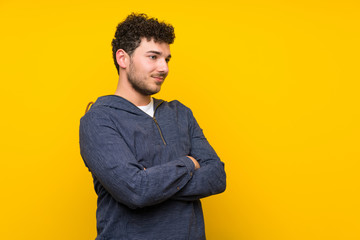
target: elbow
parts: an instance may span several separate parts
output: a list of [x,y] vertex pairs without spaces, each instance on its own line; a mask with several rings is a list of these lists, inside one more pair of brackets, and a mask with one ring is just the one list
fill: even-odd
[[226,189],[226,181],[225,179],[220,188],[220,192],[218,193],[221,193],[225,191]]
[[217,192],[218,194],[224,192],[226,189],[226,175],[225,175],[219,179],[218,187],[217,188]]
[[[126,206],[131,209],[138,209],[153,205],[156,203],[154,199],[154,193],[148,189],[146,182],[140,174],[139,174],[134,178],[130,181],[123,181],[113,184],[113,190],[112,188],[114,194],[112,194],[116,201]],[[143,172],[145,171],[140,171]]]
[[224,170],[223,170],[220,175],[218,179],[217,189],[215,190],[217,190],[217,194],[224,192],[226,189],[226,174]]
[[207,181],[209,185],[209,195],[212,195],[221,193],[225,191],[226,189],[226,174],[225,172],[223,163],[219,162],[219,163],[216,167],[212,168],[210,173],[208,176]]
[[124,205],[129,208],[133,210],[139,209],[148,206],[148,204],[144,201],[140,199],[137,198],[139,197],[134,197],[130,199],[119,199],[119,198],[114,196],[115,200],[119,203]]
[[220,187],[221,192],[220,193],[225,191],[226,189],[226,175],[225,168],[224,164],[221,165],[223,165],[222,169],[221,173],[222,171],[220,179],[221,181],[220,180],[221,184],[221,189]]
[[135,209],[139,209],[155,204],[151,197],[142,195],[141,194],[133,193],[134,194],[129,194],[125,199],[124,196],[116,196],[116,201],[125,205],[129,208],[135,210]]
[[153,205],[155,203],[152,200],[147,197],[142,196],[138,195],[134,196],[133,197],[127,204],[127,206],[131,209],[138,209]]

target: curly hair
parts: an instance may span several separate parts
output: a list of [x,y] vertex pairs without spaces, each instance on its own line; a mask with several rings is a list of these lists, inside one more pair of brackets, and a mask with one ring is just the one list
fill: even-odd
[[119,66],[116,59],[116,53],[118,49],[123,49],[130,57],[135,50],[140,44],[142,38],[146,38],[148,41],[153,40],[156,42],[171,44],[174,42],[175,36],[174,29],[172,25],[163,22],[159,22],[157,18],[150,18],[145,14],[138,14],[132,13],[122,22],[118,24],[112,44],[113,59],[118,72],[119,74]]

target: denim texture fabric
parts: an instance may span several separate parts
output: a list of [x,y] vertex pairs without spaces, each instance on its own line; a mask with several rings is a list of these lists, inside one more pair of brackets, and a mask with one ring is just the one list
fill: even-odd
[[[205,138],[190,109],[177,101],[168,102],[154,99],[155,114],[153,118],[125,99],[114,95],[99,97],[88,112],[80,120],[80,148],[82,157],[93,177],[95,191],[98,196],[97,207],[97,239],[136,240],[205,240],[204,222],[200,198],[223,192],[226,187],[226,176],[223,163]],[[193,162],[187,156],[192,156],[197,159],[201,167],[195,171]]]

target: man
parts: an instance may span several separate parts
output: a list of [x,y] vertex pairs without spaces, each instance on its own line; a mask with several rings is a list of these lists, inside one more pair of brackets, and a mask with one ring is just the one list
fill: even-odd
[[205,138],[190,109],[176,101],[167,102],[150,97],[159,91],[168,73],[168,63],[171,57],[169,45],[173,43],[175,37],[173,27],[143,14],[131,14],[118,26],[112,43],[114,61],[119,73],[118,85],[115,94],[98,98],[80,122],[80,146],[83,159],[93,177],[95,190],[98,196],[97,209],[97,239],[154,240],[205,239],[204,222],[200,198],[223,192],[226,186],[226,178],[223,164]]

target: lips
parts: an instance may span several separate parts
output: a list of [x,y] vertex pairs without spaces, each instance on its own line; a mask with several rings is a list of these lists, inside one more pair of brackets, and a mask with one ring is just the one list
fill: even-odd
[[157,80],[158,81],[163,82],[165,80],[165,76],[163,75],[152,75],[151,77]]

